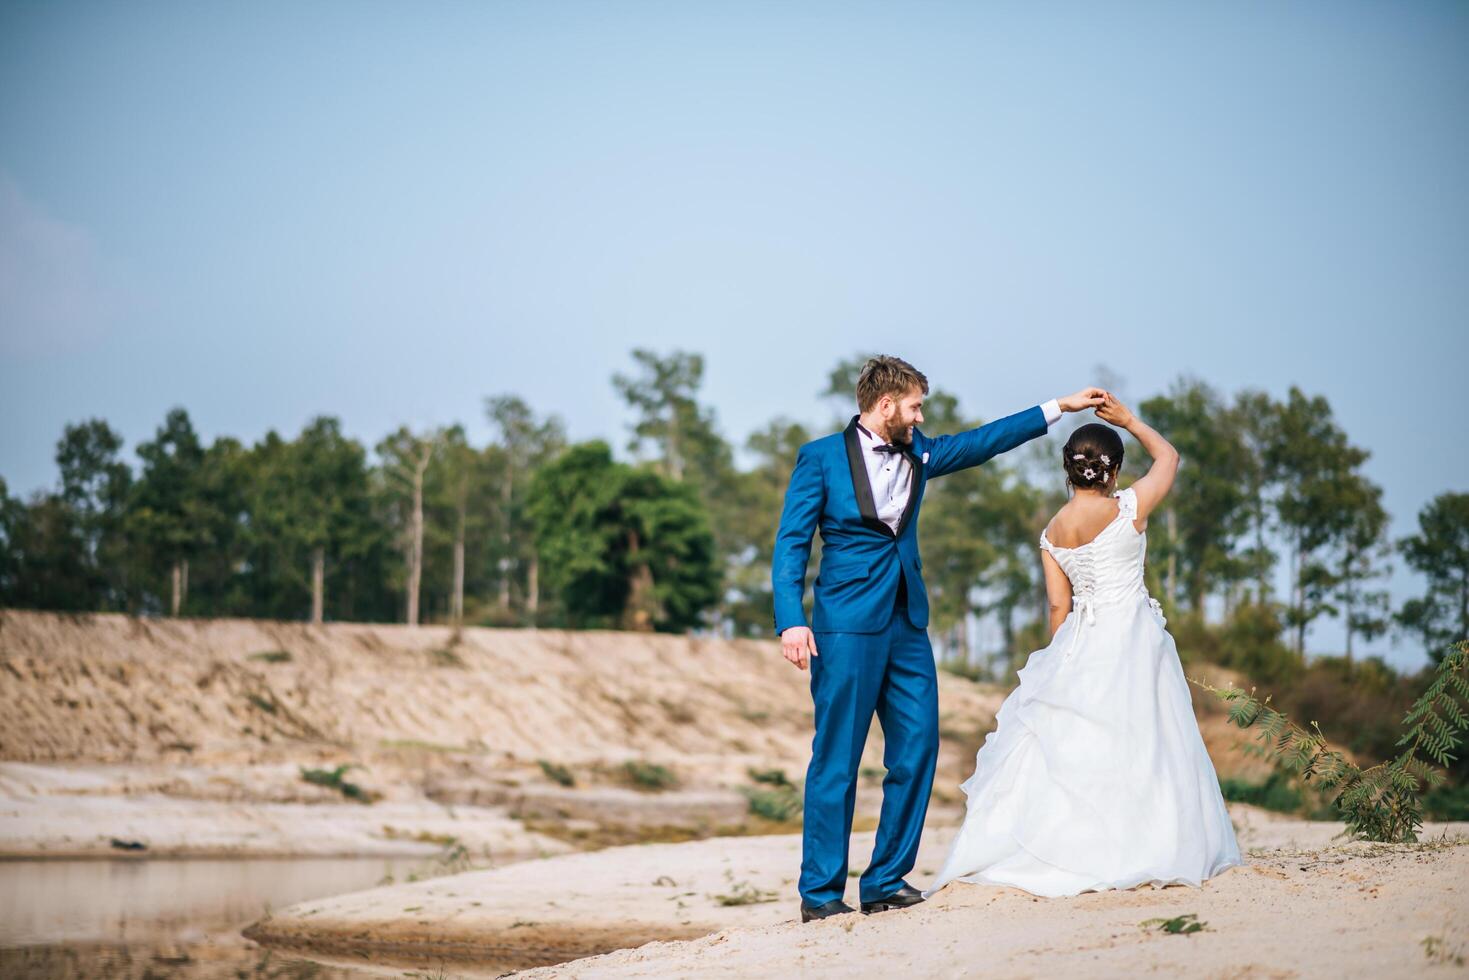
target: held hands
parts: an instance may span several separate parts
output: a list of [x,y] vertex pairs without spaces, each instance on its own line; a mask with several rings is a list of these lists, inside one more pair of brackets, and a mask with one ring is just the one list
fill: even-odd
[[812,632],[807,626],[793,626],[782,632],[781,637],[783,654],[787,660],[800,669],[806,670],[810,658],[818,655]]
[[1133,413],[1110,393],[1106,393],[1105,398],[1101,406],[1096,408],[1096,414],[1099,418],[1108,423],[1127,430],[1134,421]]
[[1107,392],[1101,388],[1092,386],[1057,400],[1059,406],[1063,412],[1075,412],[1084,410],[1088,408],[1099,408],[1104,402]]

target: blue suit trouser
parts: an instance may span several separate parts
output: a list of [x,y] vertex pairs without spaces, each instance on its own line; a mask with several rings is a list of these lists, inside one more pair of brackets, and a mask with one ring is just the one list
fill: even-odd
[[812,906],[843,898],[848,876],[848,852],[862,752],[875,712],[885,737],[883,796],[874,851],[860,881],[861,902],[884,898],[904,886],[904,877],[913,868],[926,815],[938,752],[937,675],[927,631],[911,626],[901,597],[885,629],[878,633],[814,632],[818,655],[810,660],[810,684],[815,710],[815,734],[804,789],[803,857],[798,888],[802,901]]

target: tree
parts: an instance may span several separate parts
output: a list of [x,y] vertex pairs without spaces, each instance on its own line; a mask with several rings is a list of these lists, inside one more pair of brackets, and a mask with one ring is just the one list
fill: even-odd
[[329,571],[361,549],[362,539],[372,535],[367,461],[365,447],[342,433],[339,419],[320,415],[308,422],[296,439],[287,443],[272,431],[255,447],[257,470],[253,483],[251,514],[257,546],[271,553],[266,562],[278,566],[270,599],[299,617],[309,594],[309,622],[320,623],[326,619]]
[[499,432],[500,467],[500,503],[501,551],[499,559],[500,606],[503,614],[509,614],[511,607],[512,570],[519,568],[524,572],[524,608],[533,623],[537,614],[540,591],[539,559],[530,522],[524,514],[526,492],[538,469],[557,457],[566,444],[563,422],[554,415],[538,421],[527,403],[517,396],[501,395],[485,399],[486,415]]
[[[724,608],[734,632],[742,635],[765,636],[773,617],[773,602],[770,590],[770,563],[784,495],[798,449],[812,437],[802,424],[780,417],[748,436],[745,447],[754,457],[753,468],[737,475],[730,489],[731,506],[725,533],[743,545],[727,564]],[[812,570],[819,565],[819,551],[813,554]]]
[[402,529],[400,539],[404,552],[407,573],[405,622],[410,626],[418,626],[423,566],[424,518],[423,507],[425,473],[442,439],[442,433],[432,433],[421,436],[413,434],[404,426],[381,442],[375,449],[384,462],[384,473],[389,490],[395,495],[405,518],[399,522]]
[[1304,655],[1304,635],[1310,623],[1321,615],[1336,612],[1328,600],[1337,586],[1335,569],[1319,553],[1345,536],[1354,518],[1349,484],[1369,453],[1350,444],[1344,432],[1334,422],[1329,404],[1324,397],[1307,398],[1298,388],[1291,387],[1286,403],[1278,408],[1274,422],[1275,437],[1267,450],[1266,464],[1276,476],[1281,490],[1275,502],[1276,517],[1292,548],[1293,596],[1285,618],[1295,632],[1296,655]]
[[1419,512],[1417,533],[1401,540],[1399,547],[1407,563],[1427,579],[1427,592],[1421,597],[1409,600],[1394,617],[1399,626],[1421,637],[1427,651],[1435,663],[1441,662],[1453,642],[1469,638],[1469,493],[1449,492],[1438,495]]
[[494,446],[479,452],[469,445],[462,426],[456,425],[445,430],[441,445],[429,468],[425,479],[426,537],[426,588],[430,596],[442,596],[449,621],[456,626],[465,622],[466,592],[493,587],[489,555],[500,534],[498,496],[508,455]]
[[1277,429],[1280,408],[1265,392],[1249,390],[1238,393],[1224,424],[1234,431],[1248,451],[1241,461],[1242,468],[1237,474],[1247,505],[1252,543],[1239,554],[1255,583],[1254,604],[1262,605],[1268,602],[1272,593],[1270,578],[1276,557],[1266,540],[1271,528],[1270,516],[1274,508],[1270,495],[1277,478],[1270,463],[1270,448],[1278,438]]
[[648,468],[615,463],[606,442],[595,441],[574,446],[535,475],[529,504],[548,589],[556,595],[566,618],[574,626],[617,626],[625,629],[675,631],[696,625],[702,612],[718,601],[719,576],[713,536],[693,488],[664,477]]
[[175,408],[168,413],[153,440],[139,445],[136,451],[143,462],[142,471],[129,503],[127,522],[133,539],[154,559],[153,571],[160,565],[169,569],[170,591],[170,614],[177,616],[187,598],[189,561],[204,544],[206,530],[202,525],[198,490],[200,474],[204,464],[204,451],[184,408]]
[[75,611],[84,611],[94,607],[96,595],[85,561],[85,534],[75,511],[57,494],[35,493],[29,504],[10,498],[0,483],[0,560],[0,606]]
[[1336,591],[1335,597],[1342,607],[1346,634],[1346,659],[1352,660],[1354,636],[1361,635],[1368,643],[1388,630],[1388,596],[1386,590],[1370,588],[1369,584],[1383,578],[1388,572],[1385,562],[1391,552],[1386,535],[1388,516],[1381,504],[1382,489],[1358,474],[1342,481],[1340,499],[1349,517],[1337,544],[1338,561],[1335,576]]
[[[718,432],[714,410],[700,405],[697,399],[703,376],[703,358],[697,354],[677,350],[664,357],[645,349],[635,349],[631,355],[643,371],[636,377],[615,373],[612,383],[637,415],[628,449],[641,454],[645,443],[651,443],[658,453],[651,459],[654,470],[674,480],[691,484],[708,515],[714,531],[720,568],[733,572],[749,543],[733,532],[739,523],[736,471],[731,447]],[[716,614],[721,619],[727,618],[728,611],[721,607]]]
[[856,393],[857,382],[863,367],[876,354],[869,352],[865,353],[859,352],[836,363],[828,374],[826,387],[821,391],[821,397],[829,401],[836,409],[838,417],[835,424],[844,428],[851,416],[857,412]]
[[707,485],[728,473],[731,466],[729,448],[717,432],[712,410],[700,406],[696,398],[703,378],[703,357],[694,353],[675,351],[664,358],[647,349],[634,349],[632,356],[642,370],[641,376],[635,377],[617,373],[613,376],[614,388],[639,415],[632,425],[633,436],[628,445],[629,452],[641,453],[646,441],[658,448],[653,462],[657,471],[677,481],[688,479],[696,485]]
[[127,608],[129,562],[124,523],[132,476],[130,468],[120,457],[124,439],[102,420],[93,418],[78,424],[67,425],[57,446],[55,459],[61,474],[61,498],[75,513],[84,542],[83,551],[88,574],[94,579],[91,608]]
[[1183,578],[1183,590],[1195,613],[1202,614],[1207,595],[1224,590],[1249,573],[1249,566],[1237,556],[1235,546],[1249,528],[1248,476],[1252,463],[1249,449],[1228,418],[1217,394],[1199,380],[1179,379],[1168,394],[1145,400],[1140,406],[1141,414],[1178,449],[1182,459],[1175,488],[1164,503],[1164,522],[1172,529],[1170,554]]

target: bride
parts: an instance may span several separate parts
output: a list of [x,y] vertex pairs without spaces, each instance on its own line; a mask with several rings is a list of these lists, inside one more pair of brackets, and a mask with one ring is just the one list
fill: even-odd
[[975,773],[961,785],[967,796],[965,820],[926,899],[951,881],[1009,885],[1046,897],[1180,882],[1193,885],[1243,862],[1216,775],[1198,730],[1185,677],[1158,602],[1147,595],[1143,575],[1147,517],[1171,489],[1180,457],[1164,438],[1110,395],[1096,415],[1132,433],[1154,460],[1147,473],[1125,490],[1115,491],[1124,445],[1115,429],[1097,422],[1077,428],[1064,447],[1062,465],[1074,494],[1040,536],[1052,635],[1050,645],[1031,654],[976,758]]

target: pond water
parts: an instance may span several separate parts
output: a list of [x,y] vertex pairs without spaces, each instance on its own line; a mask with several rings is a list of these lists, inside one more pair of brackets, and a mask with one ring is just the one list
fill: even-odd
[[240,936],[240,930],[266,913],[305,900],[371,888],[389,876],[401,881],[422,864],[414,859],[314,858],[307,859],[0,861],[0,978],[124,978],[142,980],[189,980],[193,978],[354,980],[361,977],[457,975],[460,970],[437,963],[344,965],[311,962],[293,954],[263,949]]

